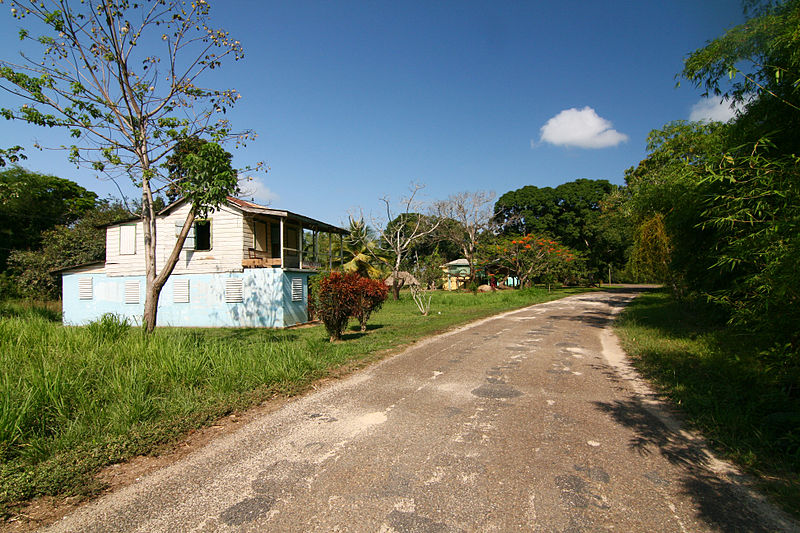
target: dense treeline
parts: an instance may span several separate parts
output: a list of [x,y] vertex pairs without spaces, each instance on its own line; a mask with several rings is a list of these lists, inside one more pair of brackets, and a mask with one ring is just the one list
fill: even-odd
[[16,166],[0,171],[0,219],[3,229],[0,233],[0,298],[18,297],[44,300],[60,298],[60,276],[54,275],[56,269],[105,259],[105,230],[101,225],[132,216],[120,202],[98,198],[96,194],[66,179],[34,172]]
[[[795,267],[800,261],[800,174],[798,170],[800,137],[800,1],[794,0],[775,6],[757,6],[756,16],[688,56],[682,76],[713,94],[739,104],[742,109],[729,124],[712,124],[675,122],[649,134],[648,143],[649,156],[626,174],[626,186],[612,196],[608,209],[636,230],[629,264],[639,277],[666,281],[678,296],[701,295],[720,305],[734,322],[753,330],[765,332],[776,344],[773,350],[783,357],[800,349],[800,278]],[[730,76],[734,80],[726,90],[724,84]]]

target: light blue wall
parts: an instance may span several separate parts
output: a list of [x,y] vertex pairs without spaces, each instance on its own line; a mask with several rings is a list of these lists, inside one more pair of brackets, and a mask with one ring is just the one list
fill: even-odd
[[[284,326],[287,326],[308,321],[307,311],[308,293],[308,279],[311,274],[304,272],[292,272],[290,271],[285,273],[283,283],[283,300]],[[298,277],[303,278],[303,296],[301,301],[292,302],[292,291],[291,287],[292,279]]]
[[[227,327],[282,327],[307,321],[307,287],[308,273],[294,272],[285,273],[279,269],[246,269],[240,273],[172,275],[162,291],[159,299],[158,326]],[[108,277],[104,274],[94,274],[75,272],[63,274],[63,301],[64,323],[70,325],[85,324],[97,319],[105,313],[114,313],[126,317],[134,323],[141,324],[143,312],[145,281],[144,276]],[[243,281],[243,303],[225,303],[225,279],[240,277]],[[190,303],[173,303],[173,287],[175,279],[189,279]],[[140,304],[124,304],[124,284],[130,280],[140,280]],[[78,279],[86,277],[93,278],[93,300],[79,300]],[[303,277],[303,302],[291,302],[291,277]]]

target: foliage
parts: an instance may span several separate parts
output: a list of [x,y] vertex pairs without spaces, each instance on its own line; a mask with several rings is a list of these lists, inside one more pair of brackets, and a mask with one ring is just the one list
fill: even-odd
[[355,219],[351,217],[349,224],[349,234],[345,236],[342,242],[344,259],[343,270],[357,273],[361,276],[373,279],[385,279],[384,271],[387,259],[387,255],[381,250],[374,231],[361,219]]
[[[208,1],[156,0],[131,3],[126,0],[104,0],[78,3],[55,0],[48,2],[11,1],[12,15],[28,26],[20,30],[20,39],[41,47],[42,60],[24,58],[20,64],[0,60],[0,86],[24,101],[17,109],[0,108],[1,116],[43,126],[64,128],[75,141],[67,148],[71,162],[87,165],[113,179],[126,177],[141,189],[145,252],[146,288],[144,320],[149,331],[155,326],[159,293],[176,262],[195,215],[218,205],[236,185],[228,156],[216,143],[235,137],[244,142],[251,133],[233,134],[224,115],[240,96],[235,90],[206,89],[199,85],[204,74],[221,66],[224,59],[243,57],[242,46],[226,32],[210,26]],[[190,198],[193,206],[168,258],[157,269],[154,197],[160,190],[168,189],[176,179],[183,194]],[[162,167],[168,156],[191,138],[213,141],[178,158],[188,171],[175,177]],[[182,180],[191,175],[190,184]]]
[[572,264],[577,257],[572,251],[553,240],[531,234],[520,237],[500,237],[497,242],[486,247],[482,254],[484,259],[479,263],[479,267],[485,272],[500,271],[518,279],[521,287],[528,287],[535,281],[542,281],[549,284],[557,279],[566,280],[569,276]]
[[780,153],[787,154],[800,154],[800,138],[796,133],[800,127],[800,34],[797,30],[800,25],[800,0],[760,3],[753,11],[754,16],[744,23],[731,29],[688,56],[684,63],[683,77],[712,94],[746,105],[744,112],[734,123],[735,145],[755,141],[765,136],[771,139]]
[[113,313],[105,313],[97,320],[88,324],[86,328],[87,333],[98,343],[109,342],[116,342],[124,338],[131,329],[131,325],[127,318]]
[[12,167],[0,172],[0,252],[0,270],[5,269],[7,259],[11,250],[30,250],[38,247],[42,239],[42,233],[59,225],[68,225],[73,223],[88,211],[94,207],[97,195],[71,181],[53,176],[36,173],[19,167]]
[[8,262],[15,292],[12,296],[44,300],[49,299],[58,299],[60,295],[60,276],[53,275],[53,271],[63,268],[104,260],[105,256],[106,234],[104,225],[131,217],[130,213],[119,203],[103,200],[98,202],[95,208],[84,213],[80,219],[69,225],[60,225],[41,233],[41,246],[35,250],[15,250],[11,252]]
[[7,163],[17,163],[22,160],[26,160],[27,156],[25,155],[22,147],[18,145],[5,149],[0,149],[0,167],[3,167],[7,165]]
[[362,332],[366,331],[366,325],[372,313],[378,311],[383,305],[388,295],[388,288],[382,281],[361,277],[357,281],[357,289],[358,293],[351,311],[351,315],[359,321],[360,327]]
[[796,349],[800,349],[800,277],[797,272],[800,257],[800,158],[793,156],[774,158],[765,147],[758,146],[750,153],[737,156],[727,156],[718,167],[709,169],[707,182],[713,186],[720,185],[722,190],[709,201],[703,214],[707,225],[715,228],[720,236],[714,268],[728,273],[729,285],[711,292],[711,297],[729,308],[735,322],[777,332],[775,342],[788,342]]
[[626,232],[613,224],[616,219],[602,219],[601,214],[602,203],[616,188],[606,180],[578,179],[552,188],[529,185],[502,195],[495,204],[494,219],[505,235],[522,235],[533,233],[555,239],[570,248],[586,255],[588,268],[597,272],[612,264],[620,267],[624,262],[624,255],[628,245]]
[[362,331],[366,331],[366,325],[372,313],[379,310],[382,306],[388,294],[388,289],[382,281],[369,279],[361,276],[354,272],[331,272],[326,274],[316,276],[312,286],[313,297],[310,304],[313,314],[323,322],[330,336],[330,341],[340,340],[350,317],[356,318],[359,322]]
[[[798,161],[800,114],[800,53],[797,45],[800,16],[800,1],[761,4],[747,24],[733,28],[688,57],[682,75],[711,93],[747,104],[731,124],[689,124],[677,121],[651,133],[648,142],[649,156],[627,174],[623,200],[617,204],[638,229],[632,264],[660,265],[651,275],[669,281],[678,296],[696,293],[724,307],[734,323],[769,335],[776,346],[788,346],[788,353],[797,355],[800,339],[796,325],[800,320],[797,310],[799,278],[796,267],[800,254],[797,236],[800,225]],[[722,80],[726,76],[733,78],[729,90],[723,89]]]
[[665,227],[663,213],[656,212],[649,218],[642,221],[636,230],[635,243],[630,254],[629,263],[630,271],[637,281],[664,282],[668,281],[671,276],[670,266],[671,250],[671,242]]
[[314,315],[323,322],[332,342],[340,340],[350,317],[360,302],[362,288],[359,282],[362,278],[356,273],[349,273],[331,272],[320,280],[318,293],[315,299]]
[[[650,133],[648,137],[648,156],[635,167],[626,172],[626,187],[609,200],[609,204],[621,201],[621,217],[635,229],[633,247],[628,266],[639,281],[669,281],[678,294],[703,286],[710,289],[724,286],[728,280],[721,272],[708,270],[716,262],[715,249],[720,237],[713,227],[704,226],[703,209],[715,190],[706,180],[707,168],[719,162],[724,155],[728,127],[719,123],[691,123],[676,121]],[[663,256],[669,249],[669,256]]]

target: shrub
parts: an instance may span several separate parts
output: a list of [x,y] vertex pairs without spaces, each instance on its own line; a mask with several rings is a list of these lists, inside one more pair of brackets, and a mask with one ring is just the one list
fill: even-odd
[[366,324],[372,312],[379,310],[382,306],[388,295],[388,287],[381,281],[361,277],[358,281],[358,293],[354,307],[351,311],[352,316],[358,320],[361,327],[361,332],[366,331]]
[[318,293],[315,298],[314,313],[324,324],[332,342],[341,338],[352,312],[357,306],[360,296],[360,283],[361,277],[356,273],[346,273],[332,272],[320,280]]

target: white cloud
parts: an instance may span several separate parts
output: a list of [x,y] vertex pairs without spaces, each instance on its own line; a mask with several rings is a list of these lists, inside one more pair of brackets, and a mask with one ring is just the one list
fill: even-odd
[[273,201],[277,201],[279,198],[278,194],[269,189],[260,178],[247,177],[239,180],[241,198],[253,198],[254,202],[263,205],[271,205]]
[[739,106],[731,107],[731,103],[727,100],[721,100],[714,98],[703,98],[694,105],[691,110],[689,118],[690,121],[699,121],[710,122],[714,121],[723,122],[727,122],[736,116],[737,111],[741,110]]
[[541,136],[539,141],[559,146],[586,148],[601,148],[612,147],[628,140],[628,136],[613,129],[611,122],[597,115],[594,109],[587,106],[582,109],[572,108],[564,110],[553,117],[540,129]]

